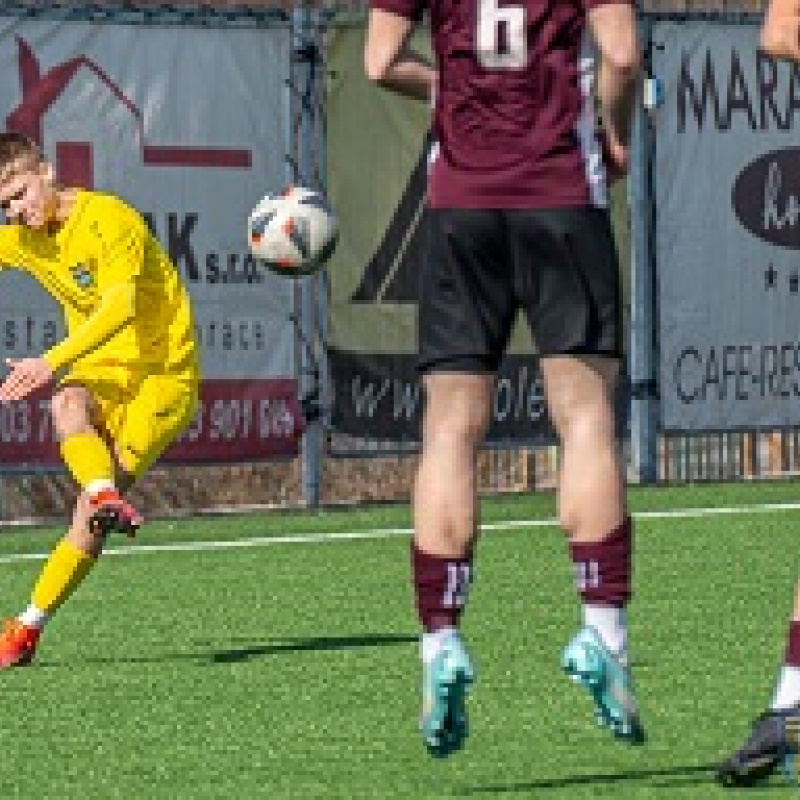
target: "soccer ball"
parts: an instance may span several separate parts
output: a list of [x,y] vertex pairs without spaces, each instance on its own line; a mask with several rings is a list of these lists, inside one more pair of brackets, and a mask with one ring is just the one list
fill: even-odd
[[312,274],[324,264],[334,250],[338,232],[337,220],[322,194],[313,190],[297,186],[290,186],[278,195],[266,195],[253,210],[248,221],[248,239],[251,253],[272,271],[280,276],[297,277]]

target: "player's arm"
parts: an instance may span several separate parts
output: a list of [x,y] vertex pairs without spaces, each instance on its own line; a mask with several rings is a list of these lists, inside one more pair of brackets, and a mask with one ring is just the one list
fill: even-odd
[[800,0],[770,0],[762,25],[760,33],[760,46],[769,55],[776,58],[800,62]]
[[102,256],[98,271],[98,287],[100,294],[100,301],[94,311],[84,323],[68,337],[45,353],[43,357],[54,371],[67,367],[83,356],[91,352],[133,321],[135,316],[136,278],[141,272],[144,257],[146,230],[143,221],[131,219],[125,221],[123,230]]
[[100,266],[101,276],[99,280],[100,300],[95,310],[81,326],[61,342],[39,357],[5,360],[10,372],[0,387],[0,403],[9,403],[21,400],[52,381],[56,373],[97,348],[125,326],[131,324],[135,317],[136,277],[141,272],[144,249],[143,225],[126,225],[126,229],[103,255]]
[[597,96],[600,114],[606,140],[605,145],[615,167],[624,171],[627,164],[627,149],[639,81],[641,60],[637,36],[634,6],[628,3],[606,2],[593,5],[590,1],[588,11],[588,22],[599,52],[599,64],[597,76]]
[[92,315],[72,334],[45,353],[43,357],[54,372],[70,365],[80,358],[96,349],[134,319],[136,284],[132,281],[108,288],[101,296],[100,303]]
[[407,96],[430,102],[434,94],[437,78],[436,68],[408,48],[408,42],[422,8],[414,3],[407,3],[403,0],[373,0],[370,11],[364,57],[366,73],[369,79],[383,87]]
[[51,382],[57,372],[96,348],[133,319],[134,311],[135,285],[131,283],[113,287],[103,294],[98,308],[76,332],[39,357],[5,360],[10,372],[0,387],[0,403],[9,403],[19,401]]

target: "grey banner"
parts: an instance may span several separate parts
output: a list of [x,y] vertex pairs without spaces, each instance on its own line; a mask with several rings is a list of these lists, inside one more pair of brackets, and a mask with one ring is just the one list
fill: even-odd
[[[290,318],[294,292],[292,283],[270,273],[248,253],[246,222],[250,210],[265,193],[279,191],[285,184],[290,112],[287,88],[292,55],[292,31],[286,24],[273,28],[119,24],[42,19],[21,19],[0,14],[0,128],[22,132],[39,141],[55,166],[61,183],[112,191],[142,211],[183,276],[193,300],[197,335],[202,350],[204,383],[197,417],[172,453],[182,460],[237,460],[295,453],[302,422],[296,399],[294,327]],[[30,278],[9,271],[0,276],[0,360],[42,353],[65,334],[61,310]],[[8,465],[58,464],[58,449],[45,400],[31,399],[0,409],[0,469]]]
[[664,102],[653,114],[656,136],[655,171],[656,233],[660,351],[660,395],[663,428],[673,430],[713,430],[800,425],[800,154],[795,115],[800,109],[800,69],[771,60],[757,50],[758,29],[755,23],[659,22],[653,26],[653,68],[664,87]]

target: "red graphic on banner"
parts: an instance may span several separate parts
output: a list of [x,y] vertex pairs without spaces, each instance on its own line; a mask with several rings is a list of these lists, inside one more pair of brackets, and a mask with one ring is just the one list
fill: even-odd
[[[19,71],[22,99],[19,105],[8,116],[6,122],[7,130],[25,134],[41,145],[43,141],[43,121],[45,115],[81,70],[87,70],[105,85],[134,118],[138,140],[142,151],[142,159],[145,166],[189,167],[250,168],[253,162],[250,149],[213,148],[176,145],[158,145],[145,141],[142,111],[124,93],[115,81],[93,60],[84,55],[74,57],[42,74],[38,60],[27,42],[17,36]],[[94,174],[91,142],[59,142],[56,146],[56,171],[62,182],[87,188],[93,188]]]
[[299,452],[299,441],[305,425],[298,397],[297,380],[290,378],[267,379],[211,379],[203,382],[201,390],[201,406],[194,421],[165,455],[164,460],[177,462],[198,461],[218,461],[265,458],[275,456],[293,456]]
[[[207,462],[233,460],[255,460],[279,456],[297,455],[304,426],[302,411],[298,401],[296,380],[289,378],[212,380],[205,380],[201,388],[201,403],[193,422],[165,454],[162,460],[174,462]],[[0,406],[0,463],[55,466],[61,463],[57,442],[49,411],[49,398],[44,391],[10,406]]]

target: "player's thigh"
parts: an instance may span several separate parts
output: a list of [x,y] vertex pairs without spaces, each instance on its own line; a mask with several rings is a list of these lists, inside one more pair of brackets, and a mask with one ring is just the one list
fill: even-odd
[[140,477],[192,421],[198,404],[198,387],[196,383],[161,375],[152,375],[145,378],[125,406],[119,425],[113,434],[119,462],[126,473],[136,478]]
[[519,301],[527,316],[540,355],[575,354],[596,354],[618,358],[621,350],[621,290],[618,259],[609,217],[605,209],[583,207],[575,208],[524,210],[509,212],[516,284]]
[[492,372],[496,370],[508,339],[515,310],[511,272],[510,254],[502,212],[471,209],[429,209],[426,213],[425,250],[420,276],[418,329],[419,343],[419,368],[422,373],[438,370],[469,372]]

